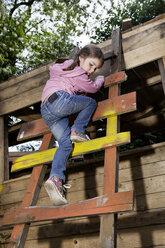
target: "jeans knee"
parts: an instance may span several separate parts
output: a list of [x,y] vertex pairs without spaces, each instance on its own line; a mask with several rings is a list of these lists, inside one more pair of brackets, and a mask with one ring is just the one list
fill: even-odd
[[62,150],[66,150],[64,151],[70,153],[72,149],[72,144],[70,138],[71,137],[67,138],[62,138],[64,139],[60,140],[59,145],[60,146],[64,149]]
[[97,105],[97,104],[96,100],[92,98],[91,99],[91,104],[95,109]]

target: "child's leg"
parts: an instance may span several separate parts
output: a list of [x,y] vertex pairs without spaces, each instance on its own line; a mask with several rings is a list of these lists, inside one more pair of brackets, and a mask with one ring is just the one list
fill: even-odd
[[59,146],[54,156],[51,169],[50,176],[55,176],[65,181],[65,177],[64,173],[66,169],[66,163],[68,158],[71,151],[72,145],[70,139],[70,133],[69,122],[68,118],[64,118],[60,120],[52,126],[51,127],[51,131],[55,138],[58,142]]
[[74,123],[74,124],[71,129],[76,131],[78,132],[85,133],[85,130],[95,110],[97,105],[95,100],[91,98],[86,96],[74,95],[73,100],[76,104],[76,112],[80,112],[79,113]]

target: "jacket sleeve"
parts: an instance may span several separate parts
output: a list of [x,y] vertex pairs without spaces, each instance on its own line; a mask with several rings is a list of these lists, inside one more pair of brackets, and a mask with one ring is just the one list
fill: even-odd
[[78,87],[81,92],[94,93],[96,93],[102,86],[104,82],[104,76],[100,76],[96,77],[94,81],[90,80],[88,76],[87,75],[87,74],[83,76],[78,83]]

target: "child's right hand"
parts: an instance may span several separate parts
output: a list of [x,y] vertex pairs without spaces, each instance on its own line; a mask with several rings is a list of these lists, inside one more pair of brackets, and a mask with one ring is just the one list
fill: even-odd
[[94,81],[94,83],[98,89],[101,88],[104,82],[104,76],[100,75],[96,77]]
[[99,75],[94,79],[100,79],[104,80],[104,76],[103,75]]

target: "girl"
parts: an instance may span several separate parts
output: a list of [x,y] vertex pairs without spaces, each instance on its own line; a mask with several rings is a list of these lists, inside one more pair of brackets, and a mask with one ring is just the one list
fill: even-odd
[[[41,113],[43,118],[50,129],[55,138],[58,142],[59,146],[54,156],[49,179],[45,183],[45,188],[50,198],[54,205],[68,204],[63,192],[63,182],[65,182],[65,177],[64,173],[66,169],[66,163],[72,148],[72,142],[78,142],[90,140],[87,134],[85,134],[85,130],[96,107],[96,101],[88,96],[76,95],[83,92],[94,93],[98,91],[104,82],[104,76],[98,76],[93,82],[88,77],[93,74],[97,68],[100,68],[104,62],[102,50],[95,45],[87,45],[79,51],[74,60],[68,60],[61,64],[56,64],[50,67],[50,77],[45,86],[42,95]],[[73,114],[78,113],[78,115],[71,129],[71,133],[70,134],[69,119],[69,115]]]

